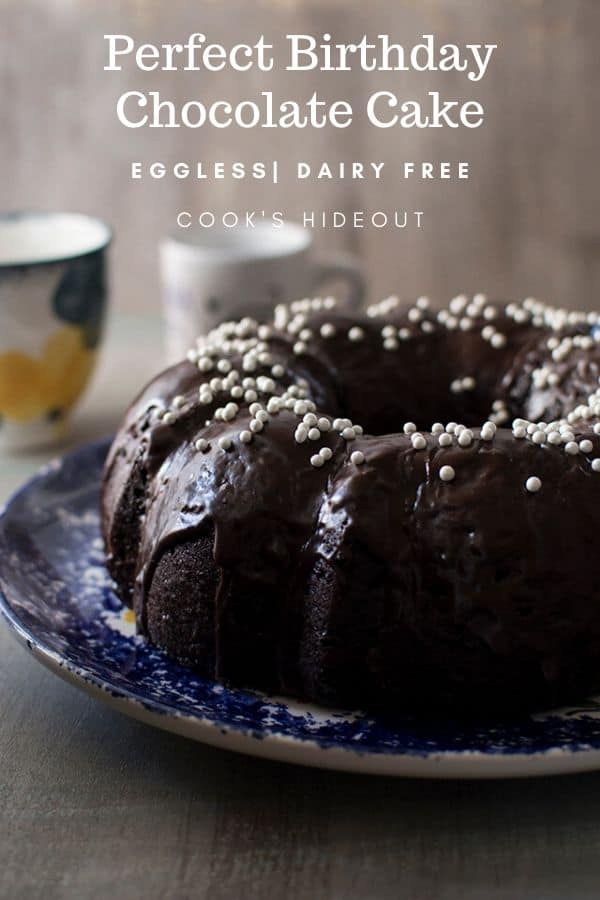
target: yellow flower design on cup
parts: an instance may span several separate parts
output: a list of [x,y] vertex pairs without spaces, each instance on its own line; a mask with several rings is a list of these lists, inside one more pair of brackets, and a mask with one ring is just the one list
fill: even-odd
[[69,413],[88,381],[101,343],[106,301],[106,251],[111,239],[110,228],[98,219],[78,213],[33,212],[0,213],[0,453],[43,447],[62,439],[68,425]]
[[65,325],[48,337],[42,345],[40,356],[35,358],[18,350],[11,350],[0,354],[0,416],[20,423],[27,422],[43,416],[56,416],[59,420],[74,403],[86,385],[94,365],[95,352],[85,346],[85,338],[83,330],[73,325]]

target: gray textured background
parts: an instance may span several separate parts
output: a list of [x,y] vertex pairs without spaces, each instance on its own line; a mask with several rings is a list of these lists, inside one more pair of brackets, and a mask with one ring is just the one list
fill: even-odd
[[[373,297],[395,290],[406,297],[425,292],[440,300],[460,290],[482,290],[514,296],[534,295],[570,306],[595,306],[600,271],[597,162],[600,157],[600,128],[596,118],[600,69],[600,3],[596,0],[506,0],[498,4],[476,0],[375,0],[369,3],[302,0],[195,2],[174,0],[1,0],[2,125],[0,135],[2,207],[69,207],[97,213],[115,224],[117,239],[114,250],[114,293],[119,306],[139,311],[157,304],[156,245],[180,208],[209,209],[283,207],[292,217],[304,208],[422,208],[428,216],[422,232],[364,231],[325,232],[320,238],[323,247],[343,246],[359,254],[367,268]],[[254,39],[262,32],[270,41],[287,32],[332,32],[337,40],[350,41],[364,34],[388,33],[408,45],[430,30],[448,42],[491,41],[501,44],[483,81],[473,86],[460,76],[360,74],[280,73],[276,79],[260,73],[232,74],[105,72],[104,32],[129,32],[140,41],[178,40],[197,29],[224,43]],[[233,101],[271,88],[283,97],[306,97],[316,88],[328,97],[347,97],[360,110],[369,92],[391,86],[408,97],[421,97],[430,89],[482,100],[488,116],[480,131],[380,130],[365,125],[362,115],[348,131],[281,132],[248,131],[128,130],[119,125],[114,114],[115,99],[127,89],[158,90],[174,99],[224,97]],[[189,182],[131,183],[128,160],[252,160],[275,155],[285,159],[386,159],[389,173],[383,183],[291,184],[274,189],[259,182],[204,184]],[[472,181],[455,184],[403,182],[390,171],[397,160],[471,160]]]

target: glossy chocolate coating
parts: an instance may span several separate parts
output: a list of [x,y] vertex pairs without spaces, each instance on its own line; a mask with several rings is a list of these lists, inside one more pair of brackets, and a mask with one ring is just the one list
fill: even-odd
[[[575,351],[557,366],[561,380],[553,387],[535,388],[530,374],[550,359],[547,327],[516,322],[501,311],[494,324],[506,337],[506,345],[495,350],[480,336],[486,320],[475,318],[468,330],[436,328],[427,334],[396,312],[370,319],[322,310],[305,316],[311,336],[302,352],[293,352],[298,337],[279,327],[267,339],[273,362],[284,366],[284,385],[304,377],[319,414],[347,417],[364,426],[365,434],[347,442],[334,429],[323,434],[318,447],[330,446],[333,457],[317,469],[308,462],[316,446],[292,438],[299,418],[291,409],[276,413],[248,445],[237,438],[252,418],[245,403],[233,421],[209,421],[223,398],[205,406],[198,401],[198,386],[208,378],[187,361],[158,376],[132,405],[114,442],[105,470],[102,517],[109,569],[125,602],[133,602],[140,631],[181,661],[225,682],[287,693],[322,702],[385,709],[440,707],[453,710],[532,707],[596,686],[599,667],[600,619],[595,594],[600,578],[600,554],[595,553],[600,475],[591,469],[590,458],[600,454],[600,438],[591,430],[595,419],[572,426],[577,437],[592,440],[593,453],[570,456],[560,447],[515,438],[510,428],[499,428],[492,441],[483,440],[475,426],[471,446],[440,447],[436,436],[426,431],[434,420],[481,425],[495,399],[505,403],[509,417],[535,411],[536,420],[558,418],[597,388],[600,356],[596,347]],[[382,347],[381,329],[410,327],[411,337],[392,351]],[[400,430],[407,419],[416,423],[428,441],[419,451]],[[188,401],[169,426],[156,417],[179,394]],[[466,375],[475,377],[475,390],[453,396],[448,384]],[[541,479],[542,489],[533,495],[524,486],[532,474]],[[453,466],[455,479],[445,483],[438,475],[442,465]],[[198,436],[208,439],[211,448],[202,454],[193,445]],[[335,337],[320,337],[323,324],[335,324]],[[349,328],[362,328],[361,340],[348,341]],[[360,449],[365,464],[355,465],[349,458]],[[220,449],[220,437],[232,438],[232,449]]]

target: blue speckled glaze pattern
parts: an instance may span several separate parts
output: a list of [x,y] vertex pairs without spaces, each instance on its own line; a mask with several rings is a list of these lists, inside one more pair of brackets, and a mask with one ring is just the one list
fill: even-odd
[[513,720],[482,720],[458,723],[399,716],[389,721],[356,713],[321,710],[243,690],[231,689],[204,679],[174,663],[135,634],[132,622],[113,592],[104,563],[98,511],[99,479],[107,441],[76,451],[37,475],[9,502],[0,521],[0,607],[8,622],[36,653],[69,670],[77,679],[160,715],[201,720],[220,730],[242,733],[261,740],[280,737],[361,754],[412,755],[422,757],[459,752],[509,755],[561,750],[581,753],[600,749],[600,699],[586,699],[576,708],[556,710]]

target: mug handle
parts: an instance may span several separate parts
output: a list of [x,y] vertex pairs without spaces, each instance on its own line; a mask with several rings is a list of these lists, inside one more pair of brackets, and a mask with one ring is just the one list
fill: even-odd
[[350,291],[344,304],[353,309],[358,309],[362,304],[366,294],[366,284],[364,276],[359,265],[351,255],[341,252],[336,252],[317,258],[315,265],[316,272],[314,282],[316,287],[326,281],[337,279],[345,280],[348,285]]

